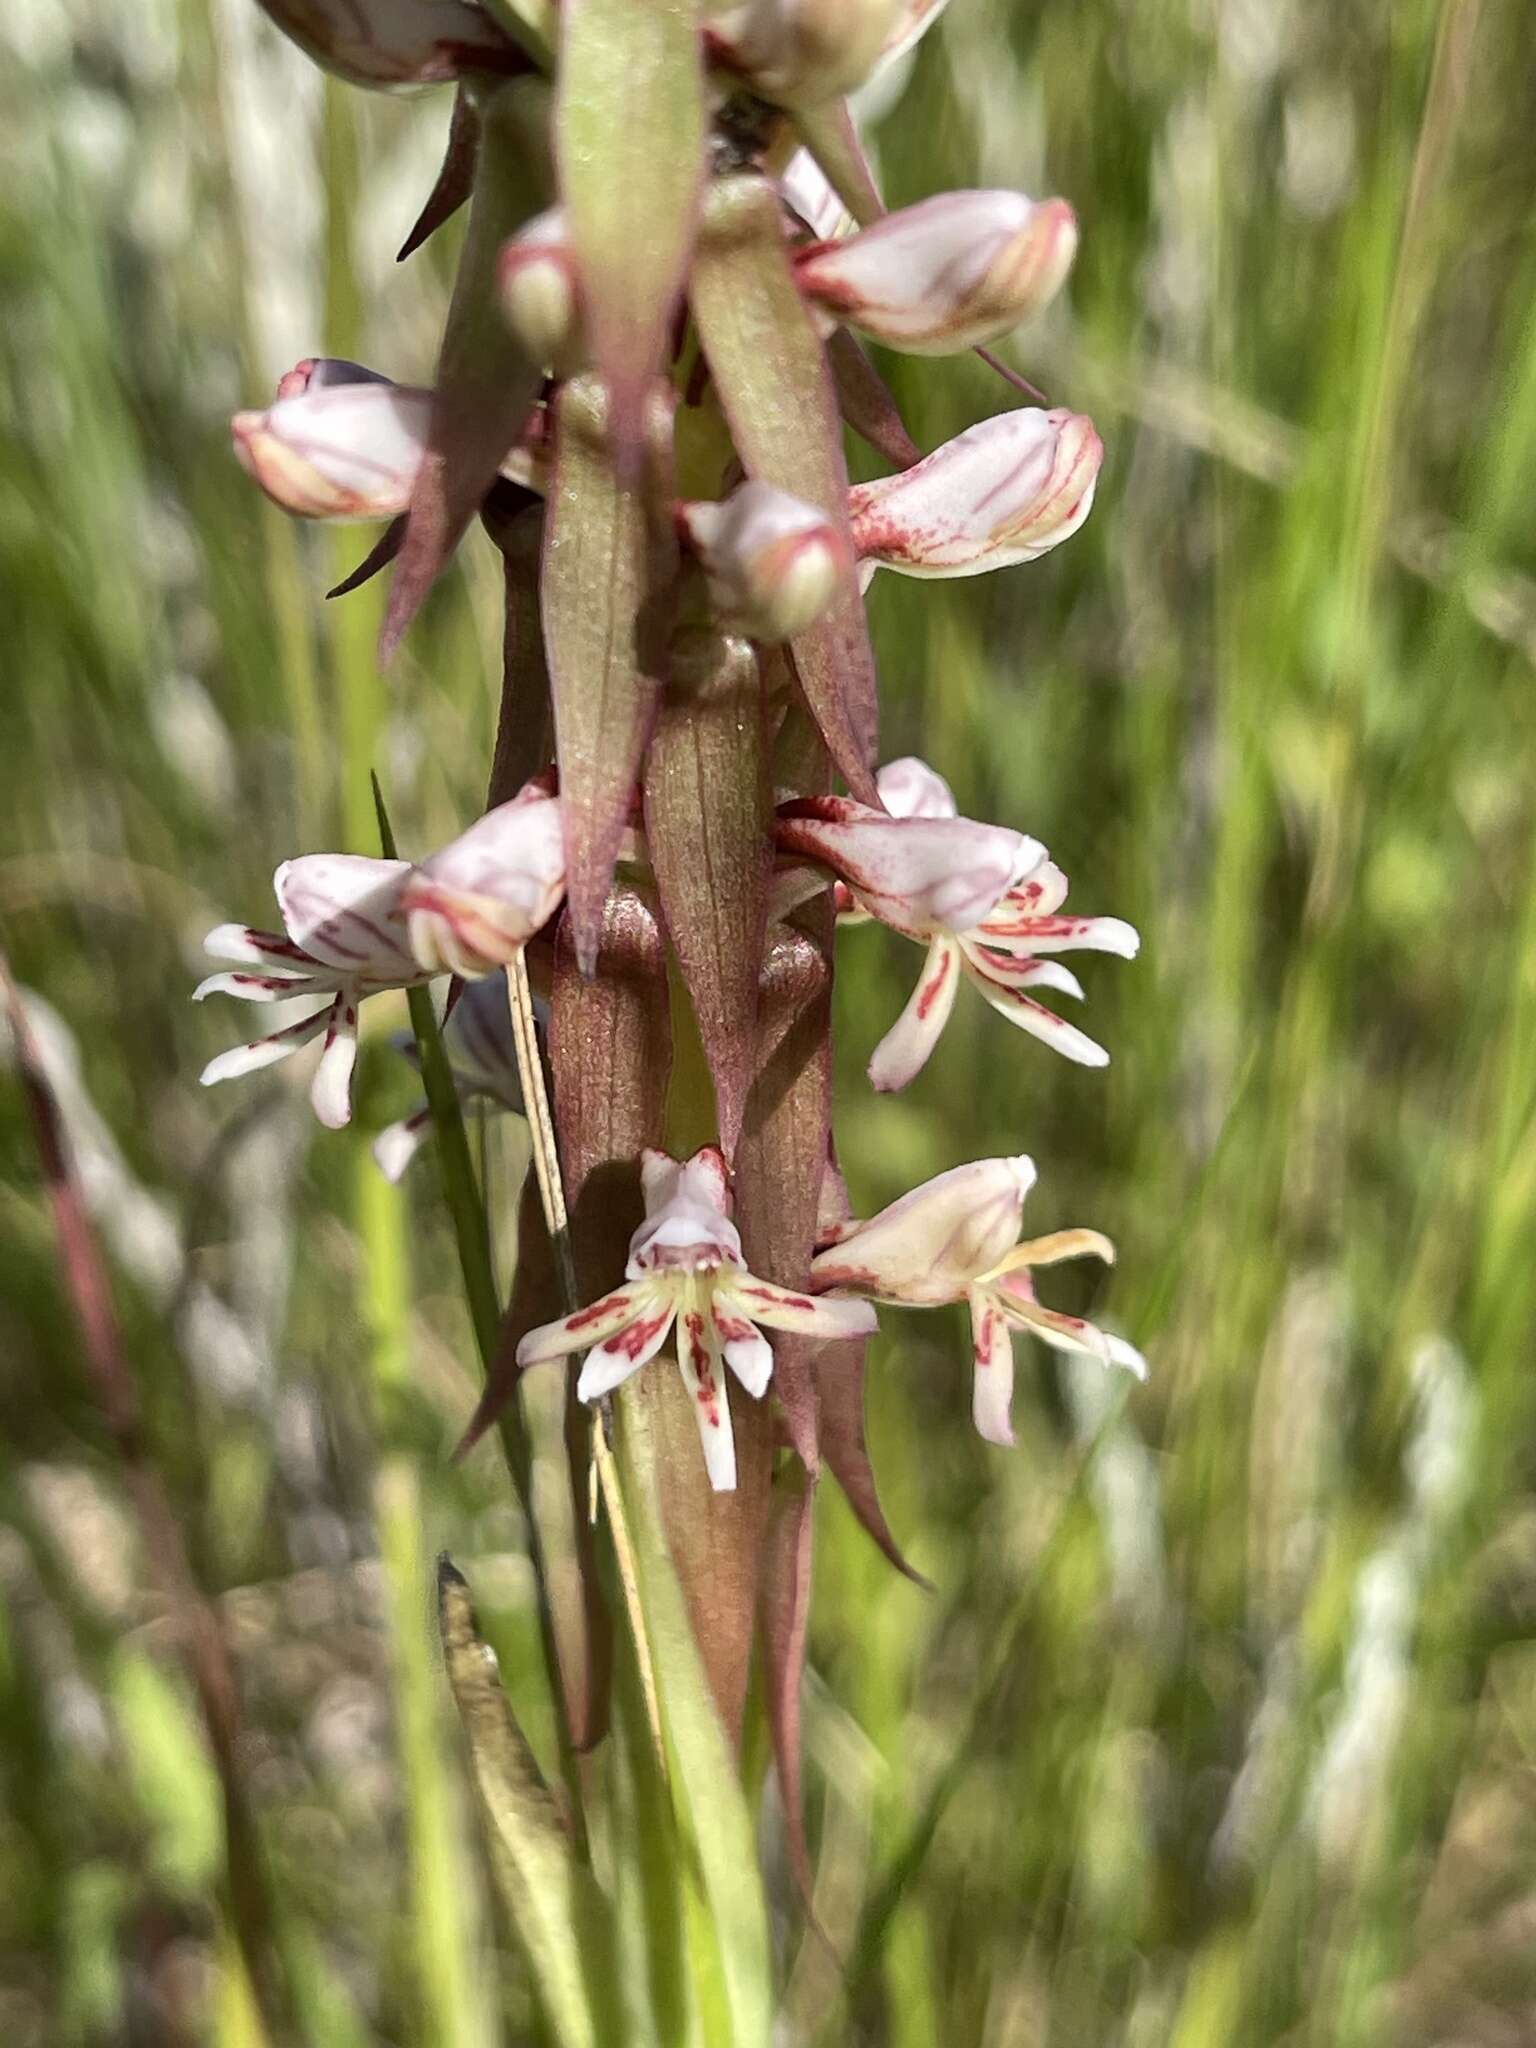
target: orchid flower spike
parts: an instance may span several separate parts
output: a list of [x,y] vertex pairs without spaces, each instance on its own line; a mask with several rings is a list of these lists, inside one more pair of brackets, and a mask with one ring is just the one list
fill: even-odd
[[891,348],[922,355],[945,355],[992,341],[1043,309],[1057,295],[1071,265],[1078,241],[1075,214],[1063,199],[1036,202],[1010,191],[962,191],[943,194],[885,217],[850,238],[812,245],[797,254],[794,265],[800,289],[833,324],[846,323]]
[[832,601],[849,559],[844,539],[818,509],[764,482],[748,481],[721,502],[690,502],[678,506],[678,523],[707,577],[711,601],[721,624],[762,643],[776,643],[793,638],[814,622]]
[[1135,957],[1139,935],[1121,919],[1060,916],[1069,884],[1038,841],[1019,833],[957,817],[946,784],[923,763],[909,759],[891,764],[876,781],[883,798],[922,807],[893,816],[836,796],[798,799],[779,808],[776,832],[778,851],[828,867],[848,894],[837,898],[843,916],[871,916],[927,947],[927,961],[912,998],[869,1062],[869,1079],[882,1092],[903,1088],[921,1070],[947,1023],[963,975],[1001,1015],[1083,1065],[1105,1066],[1109,1054],[1028,992],[1047,988],[1082,999],[1081,985],[1065,968],[1038,955],[1085,949]]
[[683,1164],[654,1149],[641,1159],[646,1218],[632,1239],[625,1283],[575,1314],[527,1333],[517,1348],[517,1362],[524,1367],[588,1350],[576,1389],[580,1400],[594,1402],[618,1387],[657,1353],[677,1323],[676,1358],[696,1416],[708,1475],[715,1491],[733,1491],[736,1481],[734,1442],[723,1374],[725,1364],[753,1399],[764,1396],[774,1359],[763,1327],[827,1339],[869,1334],[876,1326],[874,1310],[865,1302],[819,1300],[756,1278],[744,1268],[740,1238],[730,1216],[726,1166],[718,1149],[704,1148]]
[[[484,1104],[495,1110],[525,1113],[509,1007],[506,973],[500,972],[465,984],[443,1023],[442,1039],[459,1102],[467,1108]],[[433,1132],[430,1106],[424,1101],[412,1113],[384,1129],[371,1145],[374,1159],[387,1179],[397,1183]],[[420,1064],[416,1041],[408,1032],[395,1035],[395,1047],[414,1065]]]
[[351,1118],[350,1083],[356,1055],[359,1005],[370,994],[418,985],[429,978],[412,955],[400,894],[412,871],[408,862],[339,854],[315,854],[282,863],[273,878],[284,934],[227,924],[210,931],[204,943],[211,957],[238,965],[207,977],[194,992],[194,1001],[219,992],[262,1004],[315,995],[326,998],[318,1009],[268,1035],[218,1055],[202,1071],[204,1086],[274,1064],[324,1033],[324,1049],[309,1092],[315,1115],[329,1128],[343,1128]]
[[1074,534],[1089,516],[1103,449],[1090,419],[1067,411],[1026,408],[995,416],[968,429],[908,469],[852,487],[848,501],[855,545],[866,577],[882,566],[915,577],[961,577],[1032,561]]
[[724,0],[707,11],[706,47],[712,60],[744,77],[758,96],[783,106],[812,106],[856,89],[910,40],[912,0]]
[[401,907],[408,920],[410,945],[418,964],[429,973],[449,972],[473,979],[507,965],[554,913],[565,893],[566,871],[562,804],[537,778],[413,871],[401,892]]
[[1017,1243],[1024,1201],[1036,1178],[1032,1160],[1022,1157],[981,1160],[943,1173],[893,1203],[869,1222],[840,1226],[836,1243],[816,1254],[811,1271],[817,1289],[845,1289],[896,1305],[930,1306],[965,1301],[971,1309],[975,1368],[973,1414],[978,1432],[991,1442],[1010,1446],[1014,1440],[1009,1415],[1013,1381],[1012,1330],[1026,1329],[1057,1350],[1088,1354],[1145,1378],[1145,1360],[1130,1344],[1086,1321],[1044,1308],[1036,1299],[1030,1269],[1088,1255],[1113,1264],[1115,1248],[1095,1230],[1072,1229]]

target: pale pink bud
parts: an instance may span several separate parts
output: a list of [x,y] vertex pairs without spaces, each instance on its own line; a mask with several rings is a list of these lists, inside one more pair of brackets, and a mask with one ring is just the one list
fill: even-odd
[[872,74],[887,47],[906,30],[912,0],[739,0],[716,9],[706,31],[711,56],[725,67],[742,74],[761,97],[783,105],[811,105],[853,91]]
[[414,957],[426,973],[449,972],[474,979],[508,963],[553,914],[565,893],[565,853],[561,802],[532,783],[515,798],[491,811],[414,872],[400,894]]
[[268,16],[317,64],[356,85],[382,88],[449,81],[467,70],[503,71],[523,67],[525,61],[510,38],[472,0],[260,0]]
[[567,231],[564,208],[552,208],[534,218],[503,246],[500,261],[500,284],[503,307],[509,326],[531,359],[563,376],[581,367],[585,354],[581,310],[575,262]]
[[893,348],[916,354],[943,354],[968,349],[997,338],[1050,303],[1067,275],[1078,243],[1075,216],[1064,200],[1037,202],[1008,191],[950,192],[886,217],[848,239],[811,247],[796,257],[796,276],[803,292],[830,315]]
[[1034,560],[1075,533],[1089,515],[1103,450],[1091,420],[1068,411],[1027,408],[999,415],[970,428],[909,469],[853,487],[848,501],[856,550],[867,570],[885,566],[915,577],[959,577]]
[[[310,360],[297,366],[280,381],[278,400],[264,411],[240,412],[232,420],[234,451],[245,468],[274,502],[300,517],[328,520],[390,518],[406,509],[424,454],[432,401],[429,391],[399,386],[352,365]],[[339,381],[335,372],[356,370],[353,381]]]
[[758,641],[772,643],[792,638],[814,622],[832,601],[848,560],[845,542],[819,510],[772,486],[756,481],[743,484],[724,501],[687,503],[679,507],[679,523],[705,571],[712,602],[723,623]]

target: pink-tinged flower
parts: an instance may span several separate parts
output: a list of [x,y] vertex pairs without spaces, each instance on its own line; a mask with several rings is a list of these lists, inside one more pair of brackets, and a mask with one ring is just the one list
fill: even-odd
[[713,61],[743,76],[760,97],[785,106],[809,106],[857,89],[896,48],[910,26],[911,0],[727,0],[710,8],[706,26],[706,47]]
[[722,624],[760,642],[775,643],[792,638],[814,622],[832,601],[848,562],[846,543],[818,509],[764,482],[749,481],[721,502],[687,502],[678,508],[678,524],[704,570],[712,603]]
[[1109,1058],[1103,1048],[1038,1001],[1030,991],[1050,989],[1081,999],[1083,990],[1071,972],[1042,955],[1089,948],[1134,958],[1140,942],[1133,928],[1119,919],[1061,916],[1068,884],[1039,842],[1016,832],[956,817],[937,808],[949,792],[923,763],[901,762],[881,792],[904,790],[925,812],[896,817],[838,797],[803,798],[779,807],[776,835],[779,852],[827,867],[848,893],[838,903],[845,916],[863,912],[928,948],[924,970],[902,1016],[876,1049],[868,1070],[873,1085],[884,1092],[904,1087],[924,1065],[948,1020],[963,976],[1007,1019],[1083,1065],[1103,1066]]
[[[234,451],[241,464],[275,503],[295,516],[330,521],[389,519],[407,510],[425,454],[433,397],[430,390],[396,384],[376,371],[342,359],[314,358],[302,361],[280,379],[274,402],[264,410],[238,412],[231,422]],[[530,488],[543,489],[546,463],[543,408],[532,410],[520,440],[501,467],[501,474]]]
[[503,308],[508,324],[531,359],[559,375],[570,375],[583,366],[586,354],[577,271],[563,208],[555,207],[535,217],[503,246],[499,262],[499,280]]
[[1044,308],[1063,284],[1078,245],[1075,215],[1064,200],[1037,202],[1009,191],[963,191],[944,194],[884,217],[852,237],[810,246],[795,255],[795,270],[800,289],[833,322],[850,325],[889,347],[915,354],[941,355],[974,347],[997,338]]
[[993,417],[965,431],[909,469],[852,487],[849,504],[855,546],[866,575],[883,566],[916,577],[960,577],[1034,560],[1075,533],[1088,517],[1103,450],[1091,420],[1068,411],[1025,408]]
[[1089,1354],[1145,1378],[1145,1361],[1131,1345],[1086,1321],[1043,1308],[1035,1296],[1030,1269],[1089,1254],[1112,1264],[1114,1247],[1098,1232],[1076,1228],[1017,1243],[1024,1201],[1036,1178],[1032,1160],[1024,1156],[977,1161],[941,1174],[893,1203],[870,1221],[840,1226],[836,1242],[813,1259],[812,1278],[817,1289],[843,1289],[896,1305],[931,1306],[966,1301],[971,1314],[975,1369],[973,1413],[979,1433],[990,1441],[1007,1446],[1014,1441],[1009,1416],[1013,1379],[1012,1330],[1025,1328],[1056,1349]]
[[[390,518],[406,509],[424,456],[432,399],[430,391],[399,386],[349,363],[306,361],[282,378],[276,401],[264,411],[237,412],[231,424],[236,457],[269,497],[284,509],[301,517],[326,520]],[[345,380],[335,373],[354,370],[357,376]]]
[[467,70],[506,70],[520,67],[520,52],[484,10],[468,0],[260,0],[270,19],[318,64],[351,83],[365,87],[384,88],[449,81]]
[[[467,1108],[481,1106],[523,1114],[524,1107],[504,971],[464,985],[443,1025],[442,1038],[459,1101]],[[377,1164],[391,1182],[398,1182],[432,1132],[431,1110],[424,1101],[413,1113],[382,1130],[371,1148]],[[393,1041],[404,1057],[416,1066],[419,1057],[414,1036],[401,1032]]]
[[276,1032],[214,1058],[200,1078],[207,1085],[272,1064],[324,1033],[325,1046],[310,1093],[319,1121],[335,1129],[348,1123],[360,1002],[374,993],[418,985],[445,971],[476,979],[507,963],[552,914],[565,890],[561,806],[537,780],[423,864],[339,854],[308,855],[286,862],[275,871],[274,886],[285,932],[280,934],[232,925],[219,926],[204,942],[212,957],[234,964],[199,984],[193,999],[223,992],[254,1003],[323,995],[322,1007]]
[[212,958],[236,964],[205,979],[194,992],[194,1001],[219,992],[262,1004],[315,995],[325,999],[317,1009],[273,1033],[215,1057],[201,1072],[204,1086],[271,1065],[323,1034],[325,1046],[311,1086],[311,1105],[322,1124],[339,1129],[351,1119],[350,1084],[356,1054],[359,1005],[369,994],[412,986],[429,978],[412,955],[400,894],[412,871],[408,862],[321,853],[287,861],[276,870],[274,886],[284,928],[283,934],[229,924],[210,932],[204,946]]
[[571,1316],[529,1332],[518,1346],[517,1361],[524,1367],[587,1350],[576,1392],[583,1401],[595,1401],[619,1386],[657,1353],[676,1324],[676,1360],[695,1412],[710,1482],[717,1492],[735,1489],[734,1442],[724,1380],[725,1365],[755,1400],[764,1396],[774,1360],[764,1327],[827,1340],[870,1333],[875,1327],[875,1313],[867,1303],[823,1300],[758,1279],[745,1269],[739,1236],[730,1218],[727,1173],[721,1153],[705,1147],[684,1164],[651,1149],[642,1156],[645,1220],[632,1238],[625,1283]]
[[416,868],[402,888],[401,907],[407,918],[411,950],[422,969],[476,978],[507,964],[549,920],[565,894],[566,871],[562,804],[538,779]]

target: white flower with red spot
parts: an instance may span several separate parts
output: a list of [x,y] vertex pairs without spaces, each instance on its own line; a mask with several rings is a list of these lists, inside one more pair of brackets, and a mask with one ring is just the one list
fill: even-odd
[[308,855],[281,864],[273,880],[284,929],[282,933],[228,924],[211,931],[204,946],[214,958],[232,964],[199,984],[194,1000],[219,992],[262,1004],[316,995],[326,998],[319,1008],[273,1033],[219,1055],[202,1071],[205,1086],[273,1064],[323,1034],[325,1047],[311,1087],[311,1102],[321,1122],[334,1129],[349,1122],[360,1003],[372,994],[419,985],[446,971],[476,978],[507,964],[553,913],[565,891],[561,806],[537,781],[423,864],[339,854]]
[[908,469],[853,486],[848,499],[853,536],[865,580],[882,566],[913,577],[959,578],[1032,561],[1069,538],[1082,526],[1090,510],[1104,449],[1089,418],[1066,411],[1025,408],[998,415],[969,428]]
[[1077,247],[1076,216],[1064,200],[1035,201],[1009,190],[949,192],[883,217],[853,236],[829,238],[795,253],[795,277],[801,290],[829,325],[846,324],[893,349],[915,354],[946,355],[996,339],[1049,305],[1067,276]]
[[730,1491],[737,1483],[734,1441],[724,1379],[726,1366],[751,1397],[761,1399],[770,1380],[774,1357],[764,1327],[827,1340],[871,1333],[877,1318],[865,1302],[824,1300],[756,1278],[744,1266],[740,1238],[730,1218],[727,1171],[720,1151],[707,1147],[682,1164],[661,1151],[647,1150],[641,1162],[646,1218],[632,1239],[624,1284],[565,1318],[527,1333],[517,1348],[517,1361],[525,1367],[585,1350],[589,1353],[578,1380],[577,1397],[590,1403],[610,1393],[654,1357],[676,1325],[675,1357],[698,1423],[707,1472],[715,1491]]
[[895,1305],[932,1306],[965,1301],[971,1315],[975,1372],[973,1410],[977,1430],[990,1441],[1009,1446],[1014,1440],[1009,1415],[1013,1382],[1012,1331],[1027,1330],[1055,1349],[1089,1355],[1145,1378],[1145,1360],[1130,1344],[1085,1320],[1048,1310],[1036,1299],[1030,1270],[1085,1255],[1113,1263],[1113,1245],[1098,1232],[1074,1228],[1018,1243],[1024,1201],[1036,1178],[1032,1160],[1024,1156],[977,1161],[940,1175],[896,1201],[868,1222],[839,1226],[836,1242],[816,1254],[811,1277],[817,1289],[844,1290]]
[[[1038,841],[1016,832],[959,818],[943,779],[910,757],[882,771],[876,785],[896,816],[838,797],[803,798],[779,807],[775,834],[780,853],[816,862],[833,873],[843,918],[872,917],[927,947],[927,960],[913,996],[870,1060],[870,1080],[882,1092],[902,1088],[922,1069],[949,1019],[959,982],[964,977],[1007,1019],[1083,1065],[1106,1065],[1105,1049],[1035,999],[1031,991],[1048,989],[1082,999],[1082,987],[1067,969],[1042,955],[1087,948],[1133,958],[1140,944],[1135,929],[1120,919],[1061,915],[1068,884]],[[780,902],[792,901],[790,887],[781,887]]]
[[271,1065],[324,1034],[324,1049],[309,1092],[316,1116],[330,1128],[341,1128],[351,1119],[350,1084],[356,1054],[359,1005],[368,996],[387,989],[410,987],[430,978],[413,957],[399,895],[412,871],[408,862],[319,853],[287,861],[276,870],[274,887],[284,927],[283,934],[226,924],[209,933],[204,946],[212,958],[236,964],[205,979],[194,992],[194,1001],[219,992],[262,1004],[311,995],[326,998],[318,1009],[266,1036],[218,1055],[202,1070],[204,1086]]

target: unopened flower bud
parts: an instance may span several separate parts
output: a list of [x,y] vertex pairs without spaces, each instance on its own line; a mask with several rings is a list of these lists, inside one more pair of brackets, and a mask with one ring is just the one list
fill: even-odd
[[[277,401],[264,411],[240,412],[232,421],[233,446],[238,459],[271,499],[300,517],[329,520],[390,518],[406,509],[423,459],[432,400],[428,391],[393,384],[355,366],[322,360],[302,363],[281,380]],[[356,381],[332,381],[338,370],[357,370]]]
[[853,487],[848,501],[856,551],[867,571],[883,566],[917,577],[959,577],[1033,560],[1074,534],[1088,517],[1103,449],[1090,419],[1069,411],[1026,408],[996,416],[963,432],[910,469]]
[[524,61],[514,43],[481,8],[470,0],[260,0],[270,19],[318,65],[355,85],[384,88],[450,81],[466,70],[504,70],[521,67]]
[[564,376],[582,367],[585,354],[576,268],[562,208],[553,208],[537,216],[504,246],[500,260],[500,283],[503,307],[509,325],[532,361]]
[[1050,303],[1067,275],[1078,243],[1075,215],[1064,200],[1035,201],[1008,191],[950,192],[888,216],[853,237],[809,248],[797,257],[795,274],[803,292],[830,315],[893,348],[916,354],[943,354],[967,349],[997,338]]
[[707,42],[716,62],[743,75],[762,98],[783,105],[812,105],[854,90],[872,74],[889,43],[903,32],[911,9],[910,0],[739,0],[719,8],[707,27]]
[[814,622],[832,601],[847,563],[846,546],[838,532],[817,509],[768,484],[748,481],[721,502],[692,502],[679,507],[679,521],[705,572],[712,602],[722,622],[758,642],[773,643],[792,638]]

